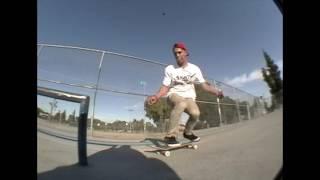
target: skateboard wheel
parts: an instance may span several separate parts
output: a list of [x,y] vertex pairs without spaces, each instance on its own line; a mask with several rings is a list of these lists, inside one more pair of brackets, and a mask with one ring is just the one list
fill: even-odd
[[198,149],[198,145],[195,145],[194,144],[193,149],[197,150],[195,149]]
[[170,151],[165,151],[164,154],[167,158],[168,157],[170,156]]

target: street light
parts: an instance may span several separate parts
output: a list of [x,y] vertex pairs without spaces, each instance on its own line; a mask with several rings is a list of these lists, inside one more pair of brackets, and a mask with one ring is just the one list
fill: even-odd
[[139,81],[140,85],[144,86],[143,87],[143,94],[146,95],[146,87],[147,83],[144,81],[140,81],[140,83]]

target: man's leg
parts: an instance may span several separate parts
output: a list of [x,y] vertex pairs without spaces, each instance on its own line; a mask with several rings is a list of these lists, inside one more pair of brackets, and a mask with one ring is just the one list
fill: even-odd
[[[200,138],[194,135],[193,135],[192,131],[197,123],[198,120],[200,115],[200,111],[195,101],[191,99],[188,99],[186,100],[187,104],[187,112],[189,115],[190,116],[186,124],[186,127],[184,131],[184,137],[185,137],[193,141],[199,141],[200,139]],[[192,136],[187,136],[190,135]]]
[[172,110],[170,115],[169,128],[168,135],[167,133],[166,137],[177,137],[180,129],[179,123],[181,116],[182,112],[184,112],[187,106],[187,104],[184,98],[176,94],[172,94],[169,98],[170,102],[173,103],[174,106]]

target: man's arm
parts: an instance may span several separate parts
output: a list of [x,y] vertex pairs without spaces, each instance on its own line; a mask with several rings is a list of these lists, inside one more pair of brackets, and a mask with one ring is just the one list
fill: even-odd
[[163,96],[167,94],[169,90],[169,87],[164,85],[162,85],[159,90],[155,95],[157,99],[159,99]]
[[222,91],[216,88],[211,85],[209,85],[206,81],[205,83],[201,83],[201,86],[205,91],[218,96],[220,98],[224,97],[223,96],[223,95]]
[[157,102],[160,98],[168,93],[169,89],[169,87],[164,85],[162,85],[159,90],[156,94],[149,97],[148,98],[147,100],[150,105],[151,105]]

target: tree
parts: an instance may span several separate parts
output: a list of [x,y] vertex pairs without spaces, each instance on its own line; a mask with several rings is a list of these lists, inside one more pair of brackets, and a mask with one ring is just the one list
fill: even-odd
[[166,118],[167,120],[170,116],[170,113],[172,108],[167,102],[166,98],[161,98],[158,102],[150,106],[147,103],[146,101],[144,105],[144,109],[146,112],[146,117],[147,117],[153,120],[153,121],[162,132],[165,132],[166,130]]
[[75,117],[76,112],[75,109],[72,114],[69,115],[68,120],[69,125],[76,126],[77,125],[76,122],[76,115]]
[[272,96],[272,103],[271,108],[273,109],[277,108],[281,103],[282,105],[282,95],[283,83],[280,74],[280,70],[279,72],[278,67],[270,57],[264,50],[263,53],[266,63],[267,67],[266,68],[262,68],[262,73],[264,80],[267,84],[270,89],[270,93]]
[[61,121],[64,122],[66,121],[66,111],[65,109],[61,115]]
[[135,118],[131,124],[132,124],[132,130],[135,132],[140,132],[144,130],[144,119],[142,119],[139,121],[136,119]]
[[118,130],[123,130],[123,132],[126,128],[126,126],[127,122],[125,121],[117,120],[115,121],[109,125],[109,124],[106,126],[111,126],[111,129],[113,130],[120,131]]
[[219,105],[201,102],[198,101],[203,101],[216,103],[217,101],[217,96],[210,94],[202,89],[200,86],[196,85],[195,88],[197,96],[197,103],[199,107],[200,113],[200,115],[199,120],[203,122],[205,121],[210,127],[214,127],[219,126],[220,122],[220,120],[218,110],[218,106]]
[[50,108],[51,106],[50,111],[50,117],[49,115],[50,119],[49,117],[50,121],[52,119],[52,115],[54,111],[57,107],[57,103],[59,103],[55,100],[57,99],[54,99],[53,102],[49,102]]
[[151,122],[146,122],[146,131],[151,132],[155,132],[156,130],[156,126],[155,128]]
[[37,118],[40,114],[41,113],[45,113],[45,111],[38,107],[37,108]]
[[60,121],[61,114],[59,109],[59,111],[54,115],[53,119],[56,121]]
[[106,125],[106,123],[105,122],[98,119],[93,119],[93,128],[96,130],[104,130]]
[[241,101],[240,100],[239,105],[240,119],[244,120],[248,120],[249,118],[248,110],[247,107],[249,103],[246,101]]
[[221,103],[230,104],[235,104],[233,105],[227,105],[221,104],[220,106],[221,108],[222,120],[225,124],[229,124],[234,123],[239,121],[238,116],[237,108],[238,108],[236,100],[234,100],[231,98],[227,96],[225,96],[221,101]]

